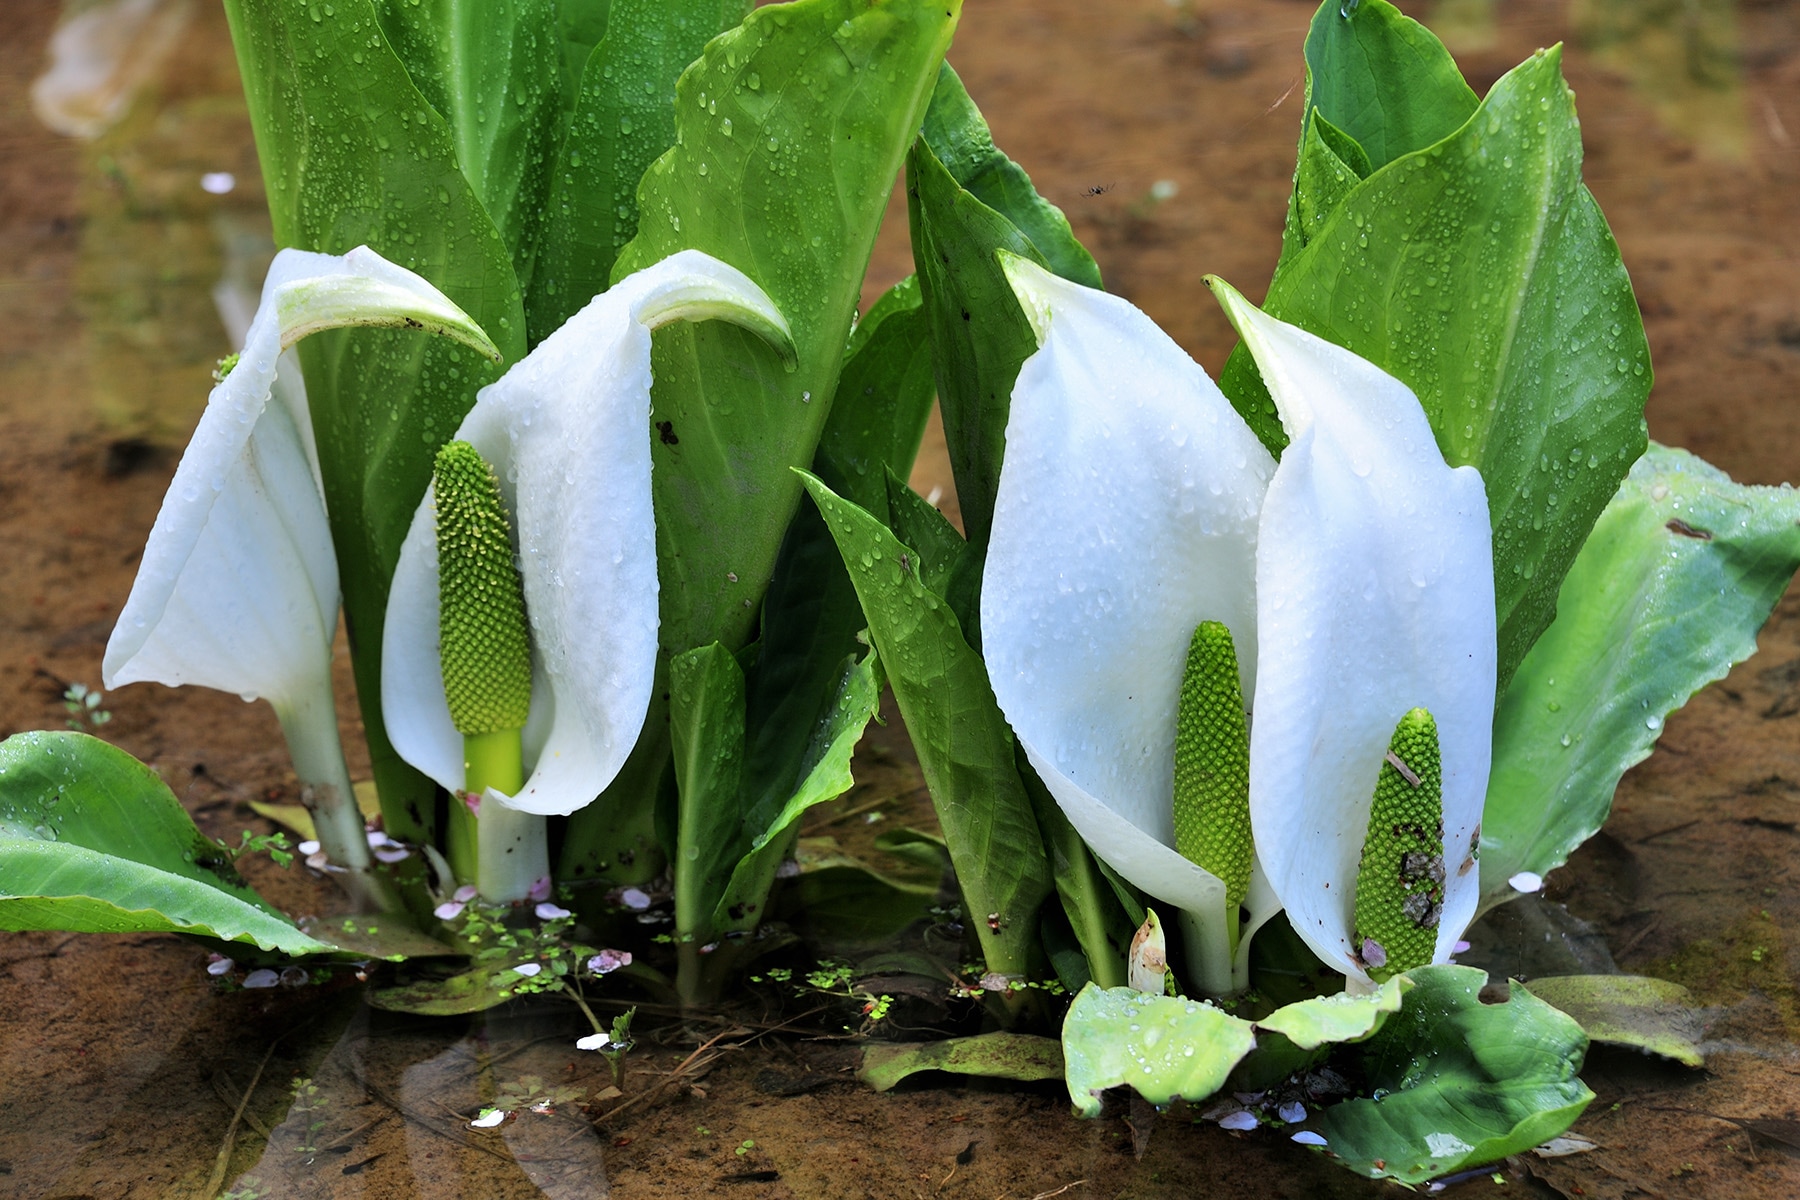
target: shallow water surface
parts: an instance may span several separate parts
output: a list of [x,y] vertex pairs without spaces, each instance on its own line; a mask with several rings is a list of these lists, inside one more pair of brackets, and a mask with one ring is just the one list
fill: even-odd
[[[1371,1195],[1380,1190],[1265,1130],[1242,1134],[1117,1106],[1099,1121],[1076,1122],[1059,1090],[930,1080],[881,1097],[856,1084],[855,1006],[768,984],[719,1015],[687,1020],[646,1004],[620,1091],[599,1056],[574,1051],[581,1016],[566,1006],[525,1005],[477,1018],[409,1018],[369,1010],[355,985],[223,993],[204,974],[205,952],[174,938],[47,934],[0,935],[0,1195],[28,1200],[130,1197],[892,1197],[998,1198]],[[62,726],[67,685],[98,682],[101,650],[215,361],[231,348],[220,314],[256,288],[271,248],[256,160],[222,15],[209,0],[123,0],[130,68],[109,93],[48,129],[28,98],[63,9],[49,0],[9,0],[0,9],[0,733]],[[1598,1149],[1564,1158],[1522,1157],[1452,1188],[1556,1196],[1797,1196],[1800,1187],[1790,1120],[1800,1114],[1800,591],[1778,606],[1756,656],[1670,718],[1656,754],[1624,779],[1609,826],[1550,879],[1547,897],[1504,907],[1471,933],[1470,961],[1504,975],[1620,970],[1672,979],[1692,989],[1705,1030],[1705,1070],[1596,1047],[1582,1075],[1599,1096],[1575,1129]],[[1403,5],[1441,30],[1479,91],[1535,48],[1564,38],[1582,115],[1589,182],[1614,226],[1644,310],[1658,377],[1648,411],[1653,438],[1690,448],[1745,482],[1800,477],[1800,5],[1773,0],[1441,0]],[[1212,271],[1258,295],[1277,254],[1301,90],[1300,44],[1312,7],[1300,0],[971,0],[952,57],[1003,145],[1069,215],[1108,279],[1216,372],[1233,340],[1199,280]],[[269,712],[228,696],[139,685],[107,697],[107,738],[154,764],[210,834],[266,828],[246,802],[294,800],[295,783]],[[858,790],[816,812],[808,831],[866,849],[872,829],[931,820],[902,732],[891,722],[860,750]],[[251,880],[290,912],[332,912],[331,890],[264,863]],[[871,264],[869,295],[911,270],[901,207]],[[558,1103],[486,1132],[467,1121],[505,1089]],[[914,483],[956,511],[940,437],[928,446]],[[338,698],[352,755],[359,742],[347,670]]]

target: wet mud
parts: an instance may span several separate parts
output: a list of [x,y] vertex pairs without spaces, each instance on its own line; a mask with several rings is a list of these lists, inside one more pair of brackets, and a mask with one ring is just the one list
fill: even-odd
[[[1179,1108],[1132,1131],[1128,1106],[1077,1122],[1057,1088],[922,1079],[880,1096],[855,1083],[857,1006],[766,981],[717,1016],[688,1020],[646,1005],[618,1092],[604,1060],[572,1049],[580,1016],[564,1005],[519,1006],[481,1018],[429,1019],[369,1011],[355,987],[223,993],[207,980],[204,952],[171,936],[0,936],[0,1195],[28,1200],[133,1197],[952,1197],[972,1199],[1367,1196],[1393,1189],[1358,1179],[1273,1133],[1227,1134]],[[260,180],[222,16],[211,3],[165,4],[181,28],[117,125],[91,141],[46,130],[27,99],[61,8],[45,0],[0,4],[0,735],[65,724],[64,688],[99,682],[100,655],[163,491],[226,343],[211,297],[220,279],[256,281],[269,251]],[[1800,588],[1779,605],[1755,656],[1671,718],[1655,755],[1625,777],[1607,828],[1550,878],[1545,900],[1510,906],[1474,936],[1478,963],[1529,975],[1615,966],[1684,983],[1704,1008],[1704,1070],[1597,1047],[1582,1074],[1598,1097],[1574,1131],[1598,1145],[1587,1154],[1506,1162],[1450,1190],[1572,1197],[1790,1197],[1800,1192],[1800,733]],[[1536,47],[1563,39],[1583,121],[1588,181],[1613,225],[1643,306],[1658,378],[1648,411],[1652,437],[1692,449],[1745,482],[1774,483],[1800,475],[1800,4],[1769,0],[1443,0],[1403,5],[1449,38],[1479,91]],[[1233,341],[1199,279],[1214,272],[1259,296],[1278,249],[1301,93],[1302,0],[971,0],[951,56],[1004,146],[1068,214],[1107,278],[1216,373]],[[106,737],[154,765],[210,834],[266,829],[247,802],[294,800],[295,782],[268,709],[202,690],[138,685],[106,697]],[[931,821],[916,769],[893,722],[859,752],[859,789],[817,813],[808,830],[869,853],[874,830]],[[338,902],[326,886],[262,862],[251,881],[289,911],[329,913]],[[869,296],[911,270],[899,206],[870,265]],[[507,1088],[552,1104],[484,1132],[467,1121]],[[941,436],[928,444],[913,482],[955,512]],[[338,700],[354,775],[364,775],[347,669]],[[222,195],[199,186],[216,171],[236,178]]]

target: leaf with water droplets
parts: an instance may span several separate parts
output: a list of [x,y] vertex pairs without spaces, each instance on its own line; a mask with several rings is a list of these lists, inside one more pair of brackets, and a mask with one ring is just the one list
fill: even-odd
[[1147,995],[1128,987],[1104,989],[1090,984],[1076,998],[1064,1020],[1062,1035],[1067,1084],[1072,1102],[1084,1117],[1099,1115],[1102,1091],[1127,1084],[1152,1103],[1162,1105],[1179,1096],[1194,1102],[1217,1092],[1233,1069],[1256,1045],[1252,1024],[1204,1002],[1177,997]]
[[1617,783],[1626,769],[1649,755],[1667,715],[1756,650],[1756,636],[1800,564],[1800,491],[1738,484],[1689,452],[1652,444],[1604,510],[1563,582],[1556,619],[1520,665],[1495,712],[1494,755],[1479,849],[1484,908],[1515,897],[1507,881],[1522,870],[1546,875],[1605,822]]

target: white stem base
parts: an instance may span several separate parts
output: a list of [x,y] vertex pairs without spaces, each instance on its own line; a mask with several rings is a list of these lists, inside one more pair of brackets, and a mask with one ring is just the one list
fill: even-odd
[[353,899],[365,910],[394,911],[400,907],[390,888],[374,877],[368,842],[340,742],[328,676],[313,687],[306,688],[297,700],[272,704],[282,728],[302,790],[301,801],[312,816],[319,843],[331,864],[345,868],[341,881]]
[[544,816],[520,812],[507,807],[498,799],[498,794],[490,789],[482,798],[478,818],[478,863],[477,886],[482,898],[491,903],[511,903],[526,900],[535,885],[549,877],[546,823]]

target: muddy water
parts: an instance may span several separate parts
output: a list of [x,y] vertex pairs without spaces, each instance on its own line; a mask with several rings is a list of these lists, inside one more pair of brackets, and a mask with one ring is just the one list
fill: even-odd
[[[353,989],[222,994],[208,987],[199,952],[174,938],[30,934],[0,938],[0,1195],[11,1197],[660,1197],[1112,1197],[1365,1195],[1379,1190],[1270,1135],[1233,1135],[1172,1116],[1158,1121],[1140,1158],[1123,1114],[1077,1123],[1055,1089],[926,1086],[882,1098],[853,1084],[855,1009],[772,986],[716,1019],[683,1022],[646,1007],[620,1096],[597,1056],[574,1053],[575,1014],[549,1006],[464,1022],[373,1014]],[[70,682],[98,683],[100,652],[214,360],[229,348],[212,299],[220,280],[255,282],[269,249],[257,170],[222,18],[208,2],[151,4],[116,125],[87,141],[47,130],[26,100],[60,11],[48,0],[8,0],[0,13],[0,734],[63,724],[60,694]],[[1670,720],[1657,753],[1623,781],[1610,825],[1549,882],[1549,904],[1513,908],[1474,940],[1488,963],[1542,973],[1582,960],[1675,979],[1693,988],[1711,1024],[1704,1072],[1596,1048],[1583,1075],[1599,1096],[1576,1130],[1600,1145],[1585,1156],[1515,1161],[1456,1189],[1506,1188],[1544,1196],[1796,1196],[1800,1167],[1787,1149],[1720,1118],[1793,1118],[1800,1103],[1800,592],[1778,608],[1757,655]],[[1653,437],[1692,448],[1742,480],[1774,484],[1800,470],[1800,5],[1755,0],[1445,0],[1406,7],[1440,27],[1480,90],[1535,47],[1565,38],[1584,123],[1588,179],[1617,232],[1646,316],[1658,377],[1649,412]],[[1210,270],[1257,294],[1275,258],[1289,176],[1307,4],[1297,0],[972,0],[952,56],[1004,145],[1069,214],[1109,280],[1216,371],[1232,339],[1198,282]],[[139,685],[107,698],[107,737],[158,767],[209,833],[260,827],[245,801],[292,799],[294,784],[269,713],[229,697]],[[927,821],[903,738],[890,726],[863,749],[859,791],[820,815],[813,831],[865,841],[870,811],[898,823]],[[465,1126],[477,1106],[505,1086],[579,1090],[583,1100],[485,1134]],[[330,912],[334,897],[296,873],[264,869],[254,882],[291,911]],[[909,270],[903,221],[885,234],[871,269],[871,290]],[[939,441],[914,483],[952,494]]]

